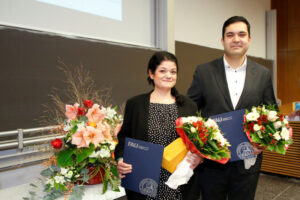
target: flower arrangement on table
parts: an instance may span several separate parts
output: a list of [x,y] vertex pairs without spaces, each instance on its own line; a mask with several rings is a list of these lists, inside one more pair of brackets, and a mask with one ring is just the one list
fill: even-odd
[[264,106],[251,107],[253,108],[250,110],[246,110],[244,117],[244,130],[250,142],[255,145],[265,148],[270,151],[274,151],[280,154],[285,154],[289,146],[293,143],[292,136],[292,130],[288,122],[281,113],[276,110],[274,105]]
[[65,114],[68,119],[64,121],[63,129],[64,135],[63,140],[56,138],[51,144],[55,150],[55,154],[48,162],[48,168],[44,170],[41,174],[49,179],[46,181],[45,190],[47,193],[47,197],[56,197],[66,194],[76,196],[83,196],[82,188],[73,186],[85,184],[95,184],[95,182],[103,181],[103,189],[102,193],[106,192],[109,182],[113,191],[119,191],[119,184],[120,182],[114,158],[114,151],[116,143],[114,139],[120,129],[122,121],[122,116],[117,114],[116,108],[106,107],[101,107],[89,100],[85,100],[82,107],[77,102],[73,105],[66,105],[66,110]]

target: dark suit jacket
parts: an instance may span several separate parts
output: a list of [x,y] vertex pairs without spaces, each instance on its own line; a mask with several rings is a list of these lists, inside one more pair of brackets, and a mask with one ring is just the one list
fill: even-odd
[[[208,63],[200,65],[196,68],[191,86],[188,91],[188,96],[196,102],[199,110],[200,110],[203,117],[210,117],[210,116],[228,112],[241,109],[249,109],[253,106],[257,106],[263,104],[274,104],[276,103],[272,84],[270,71],[262,65],[252,61],[248,58],[247,60],[246,77],[243,91],[235,109],[233,107],[231,100],[227,83],[223,59],[223,56],[222,58],[214,60]],[[243,161],[238,161],[236,164],[241,173],[245,173],[257,171],[260,169],[262,159],[262,155],[259,155],[255,165],[248,170],[244,169]],[[221,164],[212,163],[212,161],[205,161],[206,165],[222,168]]]
[[[115,150],[115,155],[116,159],[123,157],[125,137],[128,137],[141,140],[148,141],[148,135],[147,131],[148,123],[149,105],[150,101],[150,93],[146,93],[132,98],[128,100],[126,104],[123,124],[121,129],[118,135],[118,144]],[[198,180],[195,174],[194,174],[188,183],[182,187],[182,191],[185,199],[189,199],[193,200],[198,198],[200,194],[198,183]],[[182,96],[184,101],[182,105],[177,104],[178,112],[178,117],[196,115],[197,110],[197,106],[192,100],[187,97]],[[145,196],[128,190],[126,192],[128,199],[145,199]]]

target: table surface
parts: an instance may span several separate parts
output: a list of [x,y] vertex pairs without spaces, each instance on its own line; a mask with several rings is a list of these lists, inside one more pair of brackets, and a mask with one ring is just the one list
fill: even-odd
[[[111,200],[119,198],[123,196],[125,196],[125,192],[124,188],[120,187],[121,192],[115,192],[109,189],[105,194],[102,194],[102,184],[99,184],[95,185],[91,185],[85,186],[85,194],[83,198],[83,200],[89,200],[93,199],[102,200]],[[42,194],[42,186],[35,190],[31,187],[28,182],[28,184],[25,184],[7,188],[3,189],[0,190],[0,199],[19,200],[24,198],[22,197],[29,197],[29,191],[33,191],[37,192],[37,195],[41,196]],[[57,200],[64,200],[64,197],[62,197]]]

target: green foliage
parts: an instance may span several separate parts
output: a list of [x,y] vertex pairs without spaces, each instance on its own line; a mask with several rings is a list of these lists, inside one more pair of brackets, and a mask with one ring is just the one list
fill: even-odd
[[76,163],[80,163],[81,162],[90,156],[95,149],[94,145],[92,143],[89,148],[84,148],[76,149],[76,151],[74,151],[74,155],[76,156]]
[[59,152],[57,156],[57,160],[58,164],[62,167],[71,166],[73,165],[73,159],[72,157],[73,153],[77,150],[74,146],[74,148],[67,148]]
[[82,185],[75,185],[73,188],[73,190],[71,194],[70,192],[69,200],[81,200],[83,198],[84,194],[84,186]]

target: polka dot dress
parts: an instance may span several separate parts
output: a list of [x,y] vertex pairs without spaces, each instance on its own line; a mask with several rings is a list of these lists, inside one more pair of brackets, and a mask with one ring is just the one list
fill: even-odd
[[[153,143],[162,145],[166,146],[176,139],[178,137],[175,126],[175,121],[178,117],[176,104],[168,104],[150,103],[149,111],[148,132],[148,140]],[[168,179],[171,174],[163,168],[161,168],[160,176],[160,180],[158,188],[158,192],[155,199],[163,200],[168,200],[173,199],[180,200],[182,199],[182,195],[180,191],[180,186],[178,189],[174,190],[168,187],[165,183]],[[154,199],[148,196],[147,199],[148,200]]]

